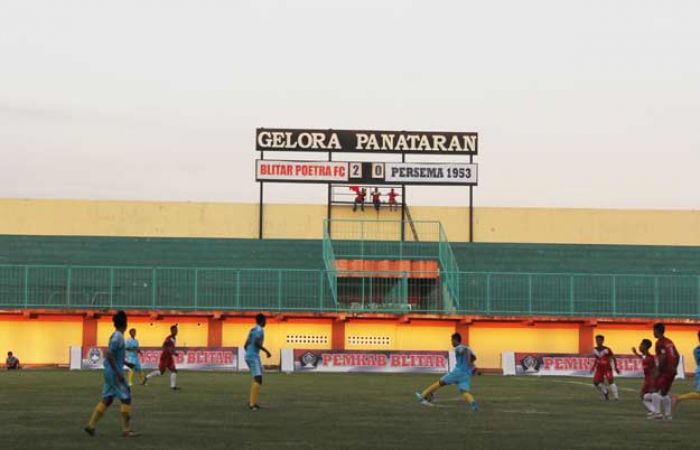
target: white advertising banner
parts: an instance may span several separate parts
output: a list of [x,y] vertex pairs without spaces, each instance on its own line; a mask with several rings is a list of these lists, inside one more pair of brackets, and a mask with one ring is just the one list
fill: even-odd
[[[594,359],[593,355],[573,354],[559,354],[524,352],[507,352],[502,354],[502,366],[504,375],[530,376],[558,376],[593,377],[589,370],[593,367]],[[643,377],[642,359],[633,355],[617,355],[616,359],[620,374],[614,373],[619,377]],[[681,354],[677,378],[684,379],[684,361]]]
[[347,182],[349,179],[348,162],[318,161],[293,161],[271,160],[256,160],[256,180],[261,181],[284,181],[307,182]]
[[477,164],[445,163],[385,163],[385,181],[389,183],[431,184],[450,185],[448,184],[462,185],[477,184]]
[[360,372],[415,373],[447,373],[449,366],[448,352],[432,351],[360,351],[340,350],[284,349],[282,353],[282,371],[307,372]]

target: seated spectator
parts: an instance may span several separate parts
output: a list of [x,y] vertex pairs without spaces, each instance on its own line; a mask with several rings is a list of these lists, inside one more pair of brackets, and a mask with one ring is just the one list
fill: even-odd
[[390,211],[392,211],[397,207],[397,203],[396,198],[398,195],[395,191],[392,187],[388,195],[389,199],[388,204],[389,202],[389,207]]
[[11,351],[8,351],[8,356],[6,360],[6,369],[9,370],[16,370],[21,368],[19,359],[15,357]]
[[353,208],[353,212],[355,212],[357,208],[358,205],[360,205],[361,211],[364,211],[364,206],[365,198],[367,193],[366,188],[362,188],[361,190],[357,191],[357,194],[355,198]]
[[371,191],[373,205],[376,211],[379,212],[381,204],[380,195],[381,195],[376,186],[372,192]]

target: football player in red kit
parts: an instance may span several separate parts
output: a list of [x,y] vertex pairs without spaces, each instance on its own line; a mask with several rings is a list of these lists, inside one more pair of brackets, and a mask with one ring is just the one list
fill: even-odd
[[656,367],[655,356],[649,353],[652,343],[649,339],[643,339],[639,346],[639,352],[633,346],[632,351],[634,354],[642,359],[642,363],[644,378],[640,392],[640,397],[644,406],[647,410],[649,415],[654,414],[654,409],[652,403],[652,395],[655,391],[654,382],[654,374]]
[[677,373],[677,366],[679,362],[679,354],[673,342],[665,336],[665,326],[661,323],[656,323],[653,327],[654,335],[657,339],[655,346],[657,364],[654,381],[654,387],[656,391],[652,395],[652,403],[654,410],[654,414],[649,417],[653,419],[671,419],[672,400],[669,394],[674,380]]
[[177,325],[170,326],[171,335],[167,336],[162,346],[162,352],[160,358],[158,370],[152,372],[144,379],[143,384],[145,385],[150,378],[164,374],[167,369],[171,372],[170,379],[170,385],[171,389],[176,390],[180,389],[176,384],[177,370],[175,364],[175,357],[177,356],[176,347],[176,337],[178,333],[178,329]]
[[[595,360],[590,372],[594,374],[593,383],[596,388],[601,394],[605,400],[609,399],[610,392],[615,400],[619,399],[618,389],[614,381],[613,372],[613,368],[618,375],[619,373],[617,365],[612,349],[603,345],[604,341],[604,336],[598,335],[595,337],[596,343],[593,353]],[[608,386],[606,389],[605,382],[607,378]]]

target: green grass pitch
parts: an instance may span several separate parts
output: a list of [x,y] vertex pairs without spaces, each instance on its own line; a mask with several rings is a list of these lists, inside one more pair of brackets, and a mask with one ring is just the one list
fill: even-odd
[[[406,374],[267,374],[260,398],[261,411],[250,412],[246,406],[250,377],[246,374],[191,372],[181,372],[177,378],[182,390],[174,392],[169,389],[167,376],[154,379],[145,387],[135,385],[133,426],[142,436],[128,440],[120,436],[117,407],[111,407],[99,425],[96,438],[89,437],[81,431],[100,395],[102,375],[99,371],[72,372],[55,370],[0,372],[0,448],[5,449],[197,449],[411,449],[582,449],[697,448],[700,401],[681,404],[672,421],[647,421],[638,397],[639,380],[618,380],[623,400],[603,402],[585,379],[565,378],[517,378],[486,375],[474,378],[473,391],[482,409],[477,413],[471,412],[459,398],[454,387],[445,387],[437,394],[435,407],[420,406],[413,393],[433,381],[435,376]],[[674,392],[682,392],[691,389],[690,381],[677,381]]]

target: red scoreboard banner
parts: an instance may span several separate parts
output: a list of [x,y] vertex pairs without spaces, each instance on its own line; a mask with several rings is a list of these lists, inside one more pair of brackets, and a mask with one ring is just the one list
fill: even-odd
[[348,351],[293,349],[293,356],[294,362],[293,367],[296,372],[355,372],[420,373],[447,373],[449,364],[447,352],[427,351]]
[[[178,354],[175,358],[176,365],[178,370],[238,370],[237,347],[188,347],[176,350]],[[102,369],[106,347],[82,347],[81,369]],[[161,347],[142,347],[140,358],[142,369],[157,369],[162,349]]]
[[256,160],[256,181],[282,181],[305,182],[347,182],[349,179],[348,162],[319,161],[293,161],[271,160]]

